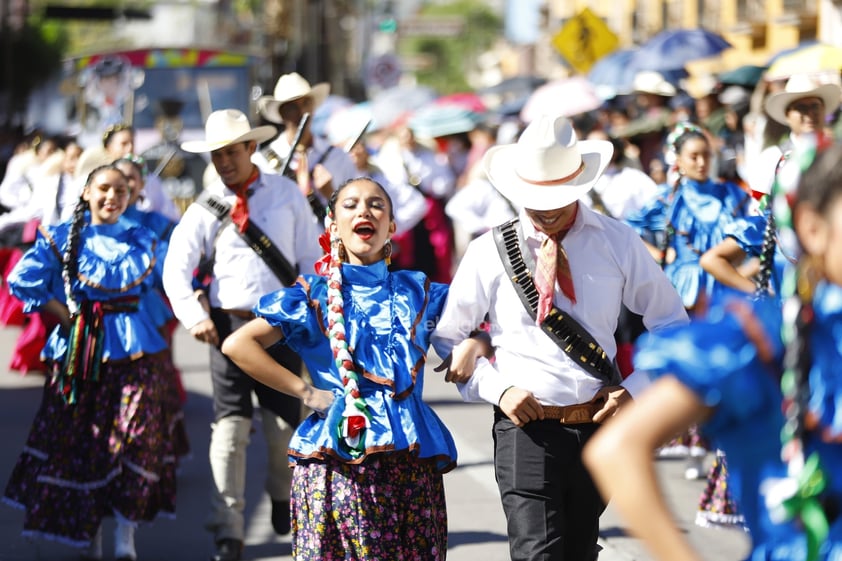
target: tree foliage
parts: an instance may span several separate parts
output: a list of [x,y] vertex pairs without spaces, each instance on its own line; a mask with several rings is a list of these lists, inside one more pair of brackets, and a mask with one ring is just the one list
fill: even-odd
[[400,50],[402,54],[427,60],[431,63],[415,72],[419,83],[432,87],[441,94],[455,93],[471,89],[467,79],[471,72],[476,69],[476,62],[479,55],[490,48],[501,35],[503,22],[485,3],[477,0],[459,0],[454,2],[430,4],[422,10],[420,17],[462,17],[464,24],[461,33],[454,37],[409,37],[401,39]]

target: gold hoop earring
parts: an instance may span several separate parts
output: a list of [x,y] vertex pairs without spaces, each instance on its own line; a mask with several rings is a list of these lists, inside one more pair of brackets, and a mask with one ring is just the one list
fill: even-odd
[[383,248],[383,257],[387,265],[391,265],[392,245],[391,240],[387,240]]

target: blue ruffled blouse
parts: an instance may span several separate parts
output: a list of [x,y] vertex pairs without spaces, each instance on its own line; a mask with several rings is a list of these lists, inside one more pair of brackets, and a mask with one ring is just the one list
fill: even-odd
[[336,399],[323,418],[313,413],[300,424],[289,445],[291,462],[303,458],[323,458],[326,454],[347,462],[359,462],[367,455],[379,452],[409,451],[421,460],[433,461],[439,471],[446,472],[455,467],[457,456],[454,440],[443,422],[422,399],[424,369],[429,340],[446,298],[448,285],[430,282],[423,273],[412,271],[390,272],[383,261],[369,266],[342,264],[345,327],[349,348],[360,376],[359,389],[372,415],[370,428],[365,431],[365,456],[355,459],[339,444],[338,428],[344,407],[342,383],[332,357],[326,324],[327,278],[307,274],[305,281],[264,296],[254,308],[256,314],[282,330],[285,343],[301,356],[316,387],[334,392]]
[[715,279],[701,268],[699,261],[701,255],[724,239],[724,228],[738,217],[748,216],[750,195],[738,186],[730,182],[698,181],[683,177],[673,194],[664,188],[654,200],[628,219],[629,224],[641,235],[660,238],[668,223],[673,229],[669,246],[675,250],[675,260],[665,266],[664,272],[681,296],[686,308],[695,306],[700,293],[711,296]]
[[[783,354],[780,304],[775,298],[759,300],[737,299],[712,307],[706,316],[682,327],[644,334],[639,341],[634,366],[652,376],[673,375],[713,410],[712,416],[701,426],[702,430],[728,457],[729,485],[751,532],[753,544],[749,559],[753,561],[786,559],[792,561],[805,560],[806,548],[803,532],[793,523],[775,524],[770,517],[761,486],[786,476],[786,468],[781,459],[781,432],[784,423],[779,373],[762,360],[757,346],[747,335],[745,325],[755,321],[760,326],[774,364],[780,364]],[[810,411],[822,426],[807,443],[807,453],[818,451],[826,474],[830,477],[830,493],[839,504],[842,499],[842,449],[842,373],[838,366],[842,361],[842,287],[824,284],[817,289],[814,302],[815,318],[811,339],[813,364],[810,374]],[[830,536],[821,551],[823,560],[842,559],[842,517],[831,522]]]
[[[88,301],[104,302],[136,296],[140,301],[136,311],[106,312],[103,317],[103,361],[138,357],[145,354],[154,354],[167,348],[167,344],[146,308],[150,298],[161,298],[154,294],[154,285],[159,284],[163,260],[157,237],[152,231],[122,217],[114,224],[92,225],[88,222],[80,231],[80,243],[78,255],[78,274],[71,287],[77,302]],[[33,247],[28,250],[7,277],[11,293],[23,302],[25,313],[39,309],[52,299],[66,302],[62,277],[62,257],[66,246],[70,223],[66,222],[48,229],[46,236],[40,231]],[[49,362],[62,362],[67,350],[67,331],[59,325],[50,335],[41,356]]]

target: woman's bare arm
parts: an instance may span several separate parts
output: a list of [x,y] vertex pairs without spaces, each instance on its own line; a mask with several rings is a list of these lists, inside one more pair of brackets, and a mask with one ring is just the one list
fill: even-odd
[[746,252],[739,246],[734,238],[728,237],[702,255],[700,259],[700,266],[722,284],[750,294],[755,290],[754,282],[749,278],[743,275],[738,267],[745,260]]
[[673,377],[666,377],[658,380],[597,431],[585,448],[583,458],[605,500],[610,500],[624,520],[632,534],[641,539],[657,559],[664,561],[701,561],[701,557],[694,551],[676,523],[657,478],[653,459],[656,448],[695,422],[702,420],[709,411],[690,390]]
[[265,349],[283,339],[282,330],[271,325],[264,318],[256,318],[238,329],[226,338],[221,347],[222,352],[227,356],[252,378],[272,388],[302,400],[305,405],[321,414],[329,408],[335,397],[331,391],[317,389],[273,359]]

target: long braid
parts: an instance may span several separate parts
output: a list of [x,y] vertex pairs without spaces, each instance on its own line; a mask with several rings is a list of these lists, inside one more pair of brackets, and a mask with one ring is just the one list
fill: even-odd
[[[755,279],[755,297],[766,296],[770,291],[770,282],[774,265],[774,256],[777,245],[777,224],[775,218],[775,193],[763,197],[761,201],[761,210],[765,207],[765,211],[768,213],[760,255],[760,269]],[[789,151],[781,154],[775,169],[775,178],[779,174],[790,155]],[[787,180],[792,184],[792,177]],[[786,201],[781,201],[781,204],[786,204]]]
[[80,310],[79,302],[76,299],[73,293],[73,283],[77,276],[78,272],[78,256],[81,234],[81,230],[84,224],[85,212],[88,208],[88,203],[84,199],[80,197],[75,206],[64,252],[62,258],[62,278],[67,306],[72,320],[78,314]]
[[763,241],[760,253],[760,269],[755,279],[755,296],[759,297],[767,295],[770,290],[770,284],[774,263],[774,256],[777,243],[776,240],[776,223],[771,202],[766,210],[767,214],[767,218],[764,231]]

